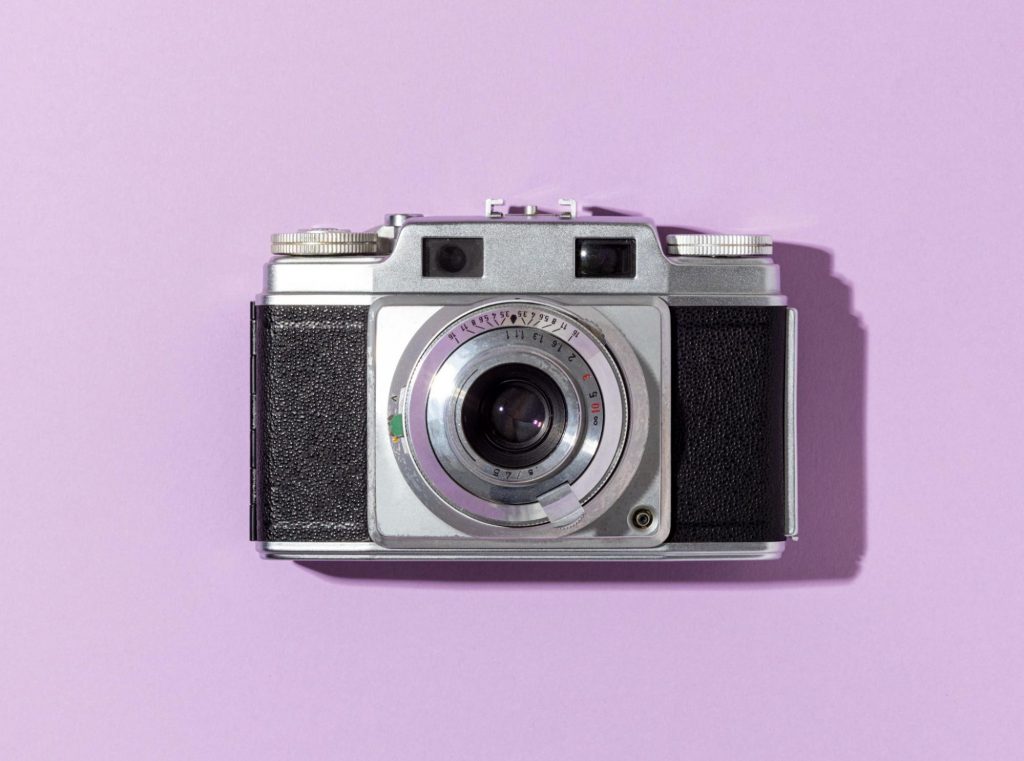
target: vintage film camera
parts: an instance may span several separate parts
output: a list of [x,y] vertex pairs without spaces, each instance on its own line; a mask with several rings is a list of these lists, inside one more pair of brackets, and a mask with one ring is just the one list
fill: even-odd
[[252,307],[252,464],[251,537],[265,556],[295,559],[776,559],[796,532],[795,392],[796,316],[782,295],[768,237],[752,235],[670,234],[663,245],[651,220],[618,216],[577,216],[575,201],[561,201],[562,210],[548,213],[531,206],[504,210],[504,201],[488,200],[483,217],[454,218],[393,214],[371,233],[322,228],[275,236],[263,292]]

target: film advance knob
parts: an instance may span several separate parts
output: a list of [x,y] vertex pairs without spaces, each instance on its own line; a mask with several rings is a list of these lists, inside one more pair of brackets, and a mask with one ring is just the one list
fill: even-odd
[[678,256],[725,257],[772,256],[772,240],[769,236],[759,235],[697,234],[674,234],[667,236],[670,255]]
[[272,236],[272,253],[276,255],[309,256],[324,256],[373,255],[379,252],[378,236],[374,233],[360,233],[334,228],[314,228],[291,233],[276,234]]

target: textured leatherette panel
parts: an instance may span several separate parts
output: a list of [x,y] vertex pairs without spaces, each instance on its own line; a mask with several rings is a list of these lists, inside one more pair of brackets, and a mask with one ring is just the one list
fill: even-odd
[[731,541],[780,541],[785,534],[785,449],[784,442],[786,322],[786,307],[672,307],[673,337],[672,460],[672,526],[669,542]]
[[264,541],[367,541],[367,326],[368,306],[289,306],[267,305],[252,308],[253,397],[252,402],[252,539]]

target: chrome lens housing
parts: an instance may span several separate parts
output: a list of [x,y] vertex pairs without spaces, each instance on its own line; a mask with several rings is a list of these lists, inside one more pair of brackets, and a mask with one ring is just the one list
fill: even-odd
[[[629,396],[617,363],[594,326],[558,307],[537,301],[509,301],[484,305],[459,314],[434,333],[417,358],[403,394],[404,442],[417,473],[410,475],[425,482],[443,507],[434,511],[448,520],[453,509],[482,527],[477,533],[500,535],[514,529],[517,533],[576,530],[599,516],[585,507],[607,482],[621,457],[629,426]],[[466,406],[480,403],[475,390],[483,385],[482,395],[494,383],[508,383],[523,389],[523,397],[537,396],[533,409],[544,418],[525,422],[536,426],[537,435],[507,442],[508,458],[497,458],[503,442],[493,450],[476,427],[489,425],[484,412]],[[514,454],[535,451],[536,457]]]

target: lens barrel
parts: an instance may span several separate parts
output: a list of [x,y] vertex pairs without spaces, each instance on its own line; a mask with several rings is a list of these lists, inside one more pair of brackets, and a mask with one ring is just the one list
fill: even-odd
[[[543,302],[517,300],[490,302],[468,310],[455,306],[440,313],[423,333],[430,336],[417,355],[407,383],[401,391],[404,435],[402,443],[416,469],[413,478],[430,490],[423,493],[446,515],[448,510],[492,525],[526,527],[560,523],[574,504],[585,504],[610,478],[625,441],[628,412],[625,385],[615,362],[602,341],[579,316]],[[571,499],[562,492],[570,487]]]

